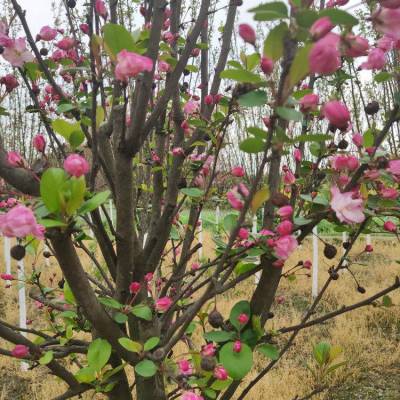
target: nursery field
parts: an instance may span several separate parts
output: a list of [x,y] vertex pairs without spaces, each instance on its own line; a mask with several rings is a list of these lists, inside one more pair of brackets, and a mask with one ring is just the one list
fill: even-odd
[[[254,400],[272,399],[277,400],[305,399],[317,383],[327,389],[311,398],[330,400],[373,400],[378,399],[395,400],[400,398],[400,306],[400,292],[394,292],[391,296],[394,305],[390,307],[372,306],[342,315],[324,324],[303,330],[297,338],[295,344],[272,371],[251,391],[247,398]],[[349,273],[344,272],[331,286],[316,312],[316,316],[359,301],[393,283],[395,276],[400,274],[400,265],[393,261],[399,258],[398,243],[391,239],[373,239],[374,252],[362,256],[362,264],[353,268],[354,274],[366,291],[365,295],[357,292],[355,284]],[[63,392],[63,384],[45,374],[45,367],[39,367],[27,372],[21,371],[20,364],[6,357],[0,357],[0,400],[49,400]],[[311,302],[311,279],[303,275],[290,283],[287,279],[281,284],[273,310],[274,316],[267,324],[267,329],[275,329],[296,324]],[[342,347],[343,351],[340,360],[346,363],[325,380],[317,382],[305,364],[313,367],[312,346],[322,341]],[[0,287],[0,318],[18,324],[18,298],[17,287],[5,288],[3,283]],[[252,282],[248,280],[218,300],[219,311],[226,317],[233,304],[240,299],[248,299]],[[54,287],[62,277],[53,260],[49,266],[43,268],[43,275],[49,285],[52,278]],[[28,319],[32,320],[32,327],[43,325],[43,320],[36,318],[37,312],[34,302],[28,299]],[[306,242],[291,259],[312,259],[311,242]],[[328,277],[327,271],[334,261],[320,257],[320,286]],[[204,257],[214,252],[210,231],[204,231],[205,244]],[[268,360],[258,357],[248,380],[252,379],[266,364]],[[283,347],[288,335],[282,335],[276,338],[276,346]],[[101,395],[88,392],[82,399],[104,399]],[[361,251],[364,244],[363,240],[353,250],[354,254]],[[32,259],[27,257],[25,264],[28,270]],[[329,239],[334,244],[340,245],[339,239]],[[0,257],[0,266],[4,267],[4,260]],[[6,347],[0,340],[0,347]],[[287,268],[291,266],[290,259]],[[91,269],[89,261],[87,267]]]

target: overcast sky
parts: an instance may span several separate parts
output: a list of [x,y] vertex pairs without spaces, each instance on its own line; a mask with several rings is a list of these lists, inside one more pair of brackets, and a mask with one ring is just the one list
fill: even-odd
[[[52,25],[51,0],[19,0],[20,5],[27,11],[27,19],[33,33],[37,33],[43,25]],[[261,0],[244,0],[244,5],[239,8],[239,13],[238,17],[240,22],[252,22],[252,16],[246,11],[252,8],[261,3]]]

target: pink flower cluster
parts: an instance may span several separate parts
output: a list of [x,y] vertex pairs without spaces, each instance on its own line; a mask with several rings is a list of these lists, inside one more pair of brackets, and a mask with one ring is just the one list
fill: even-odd
[[150,58],[125,50],[123,50],[117,54],[117,64],[115,69],[115,73],[116,79],[121,81],[127,83],[129,78],[135,77],[140,73],[146,71],[150,72],[153,68],[153,62]]
[[234,187],[229,191],[228,190],[227,197],[228,201],[233,209],[241,211],[240,210],[243,208],[244,204],[244,199],[249,196],[249,191],[245,184],[241,183],[238,184],[238,185]]
[[32,235],[39,239],[44,239],[44,235],[45,229],[43,226],[38,224],[32,210],[22,205],[17,205],[5,214],[0,214],[0,233],[7,237],[12,237],[23,238],[29,235]]
[[341,193],[337,186],[333,186],[331,189],[331,200],[330,204],[332,209],[335,213],[340,222],[343,222],[348,224],[359,223],[363,222],[365,218],[363,211],[364,209],[363,205],[363,201],[361,198],[357,197],[357,193],[347,192]]

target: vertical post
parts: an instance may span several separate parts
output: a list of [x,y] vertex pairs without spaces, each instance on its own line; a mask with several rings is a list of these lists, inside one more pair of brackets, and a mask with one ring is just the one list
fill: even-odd
[[215,221],[216,219],[216,224],[218,227],[220,220],[220,209],[219,205],[217,205],[216,210],[216,216]]
[[200,261],[203,257],[203,229],[202,217],[201,213],[198,222],[198,240],[201,245],[202,245],[199,249],[198,252],[198,257]]
[[[342,235],[342,244],[347,242],[348,240],[347,232],[343,232]],[[342,246],[342,251],[343,255],[345,253],[345,249],[343,245]],[[343,266],[347,266],[347,262],[346,260],[343,262]]]
[[[7,274],[11,274],[11,257],[10,253],[11,243],[10,238],[6,237],[3,237],[4,243],[4,256],[6,269],[5,273]],[[8,286],[10,285],[10,281],[6,281],[6,286]]]
[[253,234],[257,234],[258,229],[257,224],[257,215],[254,215],[253,217],[252,232]]
[[366,237],[366,245],[371,245],[372,241],[371,239],[371,235],[369,234],[367,234]]
[[111,222],[114,224],[113,209],[113,202],[111,198],[109,201],[109,213]]
[[318,245],[318,229],[316,225],[313,229],[313,242],[313,257],[312,278],[312,297],[313,299],[317,297],[319,292],[318,285],[318,270],[319,266]]
[[[25,282],[25,276],[24,263],[22,259],[18,263],[18,273],[19,287],[18,291],[19,305],[19,324],[20,328],[24,329],[28,328],[26,323],[27,319],[26,304]],[[28,364],[23,362],[21,365],[21,371],[28,371]],[[23,336],[27,336],[25,332],[21,332]]]

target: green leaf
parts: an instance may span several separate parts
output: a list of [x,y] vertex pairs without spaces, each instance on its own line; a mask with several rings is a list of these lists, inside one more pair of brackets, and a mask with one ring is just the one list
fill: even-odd
[[237,214],[230,213],[225,216],[223,222],[223,226],[226,232],[229,232],[233,230],[237,224],[238,216]]
[[389,80],[393,78],[393,74],[390,73],[385,71],[381,71],[383,72],[378,73],[375,75],[374,76],[374,80],[378,83],[384,82]]
[[246,69],[250,71],[252,71],[260,62],[260,56],[258,53],[254,53],[245,57],[245,61]]
[[76,304],[76,300],[69,285],[67,281],[65,281],[63,289],[64,297],[65,301],[70,304]]
[[313,350],[313,354],[315,359],[319,365],[322,365],[328,362],[330,355],[330,351],[331,347],[329,343],[323,342],[321,342],[314,346]]
[[247,263],[245,262],[241,261],[235,266],[234,273],[239,276],[256,268],[257,265],[253,263]]
[[234,332],[220,331],[213,331],[205,333],[204,334],[204,338],[208,341],[219,343],[228,341],[233,340],[235,336]]
[[309,44],[298,49],[292,64],[290,68],[289,74],[290,80],[290,85],[293,87],[300,81],[306,77],[309,73],[309,53],[311,49],[311,45]]
[[264,202],[265,202],[270,198],[270,194],[269,187],[267,186],[262,186],[255,194],[251,202],[251,209],[253,213],[254,215]]
[[254,19],[257,21],[270,21],[278,19],[287,18],[288,16],[288,9],[285,3],[276,1],[260,5],[248,11],[255,13]]
[[212,383],[211,388],[215,390],[220,391],[224,390],[232,383],[232,379],[230,378],[227,379],[222,381],[223,380],[217,380]]
[[53,351],[47,351],[39,360],[39,364],[42,365],[46,365],[50,363],[53,359],[54,358],[54,354]]
[[363,146],[367,148],[370,147],[372,147],[374,144],[375,139],[373,134],[371,130],[368,130],[364,133],[363,138]]
[[137,374],[143,377],[147,378],[151,377],[155,375],[157,371],[157,367],[155,363],[151,360],[145,359],[140,362],[135,366],[135,370]]
[[106,340],[99,338],[93,341],[89,346],[87,356],[88,361],[88,365],[96,371],[100,371],[107,363],[111,355],[112,349],[110,343]]
[[332,136],[327,134],[303,134],[293,139],[294,142],[322,142],[333,139],[332,138]]
[[270,58],[275,61],[279,60],[283,56],[284,44],[284,38],[288,32],[288,28],[287,23],[283,22],[275,27],[270,31],[268,36],[265,41],[263,51],[264,55]]
[[50,168],[45,171],[41,179],[40,184],[40,191],[41,197],[48,211],[53,212],[60,212],[64,205],[64,201],[63,188],[64,184],[67,179],[67,176],[64,170],[59,168]]
[[62,136],[69,142],[70,142],[71,133],[79,131],[83,133],[80,127],[80,123],[78,122],[72,124],[67,121],[63,119],[57,119],[53,121],[52,122],[52,127],[56,132]]
[[65,103],[60,103],[57,108],[57,112],[60,113],[62,113],[70,111],[76,108],[73,104],[64,102]]
[[312,220],[311,219],[307,219],[304,217],[295,217],[293,222],[298,226],[306,225],[312,222]]
[[91,367],[86,367],[81,369],[75,374],[75,378],[81,383],[90,383],[96,380],[96,371]]
[[282,118],[286,120],[300,122],[303,118],[303,114],[300,112],[292,108],[282,107],[277,107],[276,111],[278,115]]
[[99,297],[98,299],[100,303],[107,307],[120,310],[123,306],[122,304],[121,304],[116,300],[112,298],[104,297]]
[[133,52],[137,52],[137,47],[131,34],[126,28],[121,25],[109,23],[103,27],[105,48],[112,58],[116,58],[117,54],[124,49]]
[[333,24],[338,25],[344,25],[350,27],[352,27],[358,24],[359,22],[357,18],[345,11],[337,8],[328,8],[323,10],[319,13],[319,17],[328,16],[331,20]]
[[251,317],[251,312],[250,303],[247,301],[243,300],[235,304],[230,313],[229,322],[239,331],[243,328],[243,324],[241,324],[238,320],[239,315],[243,314],[247,314],[249,321]]
[[149,351],[155,348],[160,342],[160,338],[158,337],[151,337],[145,342],[144,347],[144,351]]
[[86,191],[86,184],[85,179],[83,176],[79,178],[72,177],[65,182],[64,188],[66,195],[66,206],[65,210],[68,215],[72,215],[82,204],[84,200],[84,196]]
[[139,318],[143,319],[147,321],[151,321],[152,319],[152,312],[150,308],[146,305],[142,304],[137,304],[139,305],[134,306],[131,311],[133,315],[134,315]]
[[268,358],[275,360],[279,359],[279,351],[277,347],[271,344],[262,344],[256,347],[257,351],[258,351]]
[[106,202],[112,192],[108,191],[109,190],[98,193],[90,199],[85,202],[79,210],[79,214],[85,214],[90,212],[94,210],[100,206],[102,204]]
[[119,312],[117,312],[113,317],[114,320],[119,324],[123,324],[127,322],[128,320],[128,316],[126,314]]
[[319,17],[317,12],[313,10],[307,9],[305,10],[300,10],[296,13],[295,17],[297,22],[300,27],[307,29],[309,29],[312,25]]
[[224,345],[220,351],[220,361],[227,371],[230,377],[235,380],[240,380],[245,377],[252,367],[253,363],[253,356],[251,348],[247,344],[243,343],[241,345],[241,352],[234,352],[233,350],[234,342],[229,342]]
[[241,142],[239,146],[240,150],[241,150],[247,153],[258,153],[264,151],[265,146],[265,142],[258,138],[252,137],[246,139]]
[[69,142],[71,146],[74,150],[80,146],[84,141],[85,140],[85,136],[83,132],[80,130],[76,130],[71,133],[69,137]]
[[382,299],[382,303],[384,307],[389,307],[393,306],[393,303],[391,297],[387,295],[384,295]]
[[187,196],[190,197],[198,198],[203,196],[204,195],[204,191],[198,188],[184,188],[180,190],[181,192],[182,193]]
[[266,104],[267,100],[268,100],[266,91],[259,90],[257,91],[253,91],[245,94],[239,97],[238,101],[240,106],[246,107],[250,107],[261,106],[265,104]]
[[137,342],[125,337],[121,338],[119,338],[118,341],[122,347],[131,352],[140,353],[143,349],[143,347],[141,343]]
[[263,82],[260,76],[249,71],[236,69],[227,69],[229,70],[222,71],[220,75],[221,78],[229,79],[240,82],[257,83]]
[[41,219],[37,222],[42,225],[46,228],[61,227],[66,227],[67,225],[62,221],[50,219]]
[[267,136],[268,132],[260,128],[256,127],[248,127],[247,129],[248,133],[249,133],[257,138],[261,139],[265,139]]
[[217,395],[217,393],[213,390],[209,388],[206,388],[204,391],[205,396],[210,399],[216,399]]

